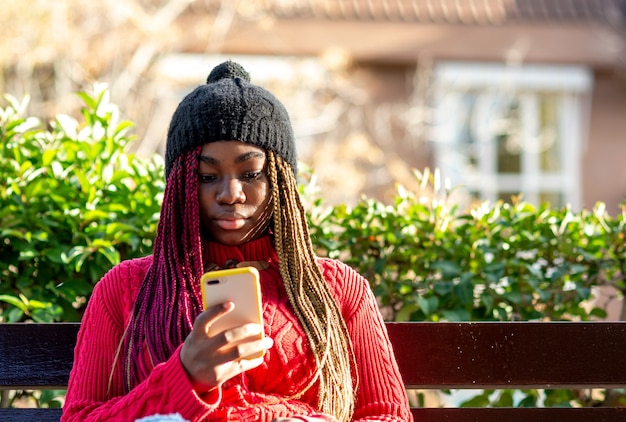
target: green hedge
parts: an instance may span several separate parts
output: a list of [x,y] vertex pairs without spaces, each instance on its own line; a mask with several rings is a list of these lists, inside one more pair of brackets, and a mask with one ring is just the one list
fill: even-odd
[[[524,202],[479,204],[462,213],[449,202],[447,193],[422,197],[400,188],[392,205],[365,198],[355,206],[326,206],[316,195],[313,185],[301,183],[302,193],[307,201],[313,242],[320,254],[343,259],[369,279],[388,320],[549,320],[603,318],[604,310],[585,306],[594,286],[611,285],[622,294],[625,290],[626,258],[624,213],[611,218],[600,203],[592,210],[553,209]],[[125,152],[132,139],[128,133],[131,123],[119,120],[119,110],[109,102],[106,87],[97,85],[91,94],[79,93],[84,103],[81,123],[67,116],[59,116],[44,128],[36,118],[23,116],[26,103],[7,97],[7,106],[0,110],[0,180],[6,181],[0,187],[0,302],[0,322],[32,319],[36,321],[78,320],[94,284],[108,269],[121,260],[150,253],[164,187],[162,159],[156,155],[148,161]],[[419,176],[423,187],[432,186],[432,175],[428,172]]]
[[109,269],[121,260],[150,253],[164,186],[161,159],[141,160],[123,151],[132,139],[127,133],[132,123],[120,121],[118,109],[108,102],[108,92],[104,86],[96,86],[93,94],[79,93],[84,103],[81,123],[67,116],[59,116],[45,128],[36,118],[23,116],[27,101],[19,102],[7,96],[7,106],[0,110],[0,181],[0,292],[0,321],[12,322],[29,319],[39,322],[78,320],[95,282]]
[[[344,260],[368,278],[389,319],[398,321],[415,320],[438,321],[503,320],[588,320],[593,317],[602,318],[606,316],[604,309],[587,307],[594,286],[613,286],[623,295],[626,290],[626,249],[624,212],[615,218],[607,215],[603,204],[576,213],[567,208],[551,209],[546,205],[537,207],[513,197],[513,203],[479,204],[462,214],[444,198],[420,197],[400,188],[393,206],[365,199],[353,207],[339,206],[313,211],[311,218],[312,236],[321,253]],[[422,176],[422,185],[432,185],[432,176],[427,172]]]

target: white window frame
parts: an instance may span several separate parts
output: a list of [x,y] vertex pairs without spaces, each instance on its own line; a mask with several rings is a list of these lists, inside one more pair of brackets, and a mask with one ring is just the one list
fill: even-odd
[[[477,192],[481,200],[496,201],[500,192],[520,192],[526,201],[539,205],[539,192],[549,190],[561,193],[564,203],[577,210],[581,205],[581,152],[586,136],[587,112],[583,99],[591,90],[593,81],[591,72],[583,66],[558,66],[538,65],[513,67],[502,64],[490,64],[451,62],[441,62],[435,66],[435,103],[434,108],[435,122],[431,136],[434,145],[435,165],[451,186],[464,187],[470,191]],[[519,174],[510,175],[497,172],[497,148],[494,135],[477,130],[475,147],[479,149],[476,173],[467,171],[467,158],[459,147],[458,122],[459,109],[463,95],[468,91],[479,92],[479,101],[484,101],[487,109],[482,115],[472,117],[479,121],[491,119],[488,108],[495,101],[508,95],[515,95],[520,102],[523,123],[521,133],[522,138],[521,167]],[[557,93],[559,97],[559,132],[557,139],[567,143],[560,147],[561,170],[557,172],[541,172],[539,166],[540,155],[532,150],[533,134],[537,133],[537,97],[543,92]]]

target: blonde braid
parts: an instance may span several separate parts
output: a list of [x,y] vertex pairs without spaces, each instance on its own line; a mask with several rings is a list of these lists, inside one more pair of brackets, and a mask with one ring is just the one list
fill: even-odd
[[318,369],[316,376],[304,390],[297,395],[299,397],[317,381],[319,381],[318,401],[320,411],[334,416],[340,421],[350,421],[354,410],[354,395],[357,386],[354,355],[345,322],[325,280],[317,264],[310,237],[305,213],[298,193],[296,179],[290,166],[279,156],[270,151],[268,155],[269,164],[268,171],[272,186],[274,213],[275,242],[279,261],[280,272],[289,298],[297,317],[305,332],[315,357]]

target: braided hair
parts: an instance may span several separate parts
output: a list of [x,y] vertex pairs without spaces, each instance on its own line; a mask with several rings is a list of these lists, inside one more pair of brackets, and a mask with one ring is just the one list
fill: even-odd
[[318,367],[317,376],[319,380],[318,401],[322,412],[334,415],[341,421],[349,421],[353,413],[356,372],[351,343],[344,320],[315,260],[315,256],[310,239],[306,217],[299,195],[295,178],[288,164],[278,156],[269,152],[269,174],[272,186],[274,213],[275,244],[279,261],[279,269],[290,301],[311,345]]
[[192,152],[182,155],[179,165],[176,165],[167,183],[153,251],[153,262],[145,277],[138,294],[124,340],[124,379],[125,389],[129,391],[148,375],[153,366],[168,359],[177,347],[185,340],[202,308],[200,281],[203,271],[201,244],[199,237],[200,220],[197,193],[197,159]]

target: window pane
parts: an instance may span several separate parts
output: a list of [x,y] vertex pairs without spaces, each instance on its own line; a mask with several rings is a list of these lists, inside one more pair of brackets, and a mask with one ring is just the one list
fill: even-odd
[[521,168],[520,163],[520,157],[519,148],[512,148],[512,135],[500,135],[496,137],[498,154],[497,169],[498,173],[512,173],[516,174],[520,173]]
[[468,167],[468,170],[475,172],[478,165],[478,158],[477,160],[478,149],[473,135],[474,129],[472,126],[472,117],[474,112],[476,100],[476,95],[474,92],[463,95],[460,108],[461,115],[459,117],[462,121],[458,135],[459,144],[466,158],[466,163]]
[[494,128],[497,129],[495,138],[497,145],[497,173],[508,173],[519,174],[521,170],[521,155],[520,153],[522,140],[520,111],[519,104],[517,100],[501,102],[499,109],[494,117]]
[[560,150],[562,141],[559,137],[558,115],[559,97],[555,94],[543,94],[540,98],[540,132],[538,138],[539,147],[541,152],[540,167],[542,171],[554,172],[562,170],[560,159]]

